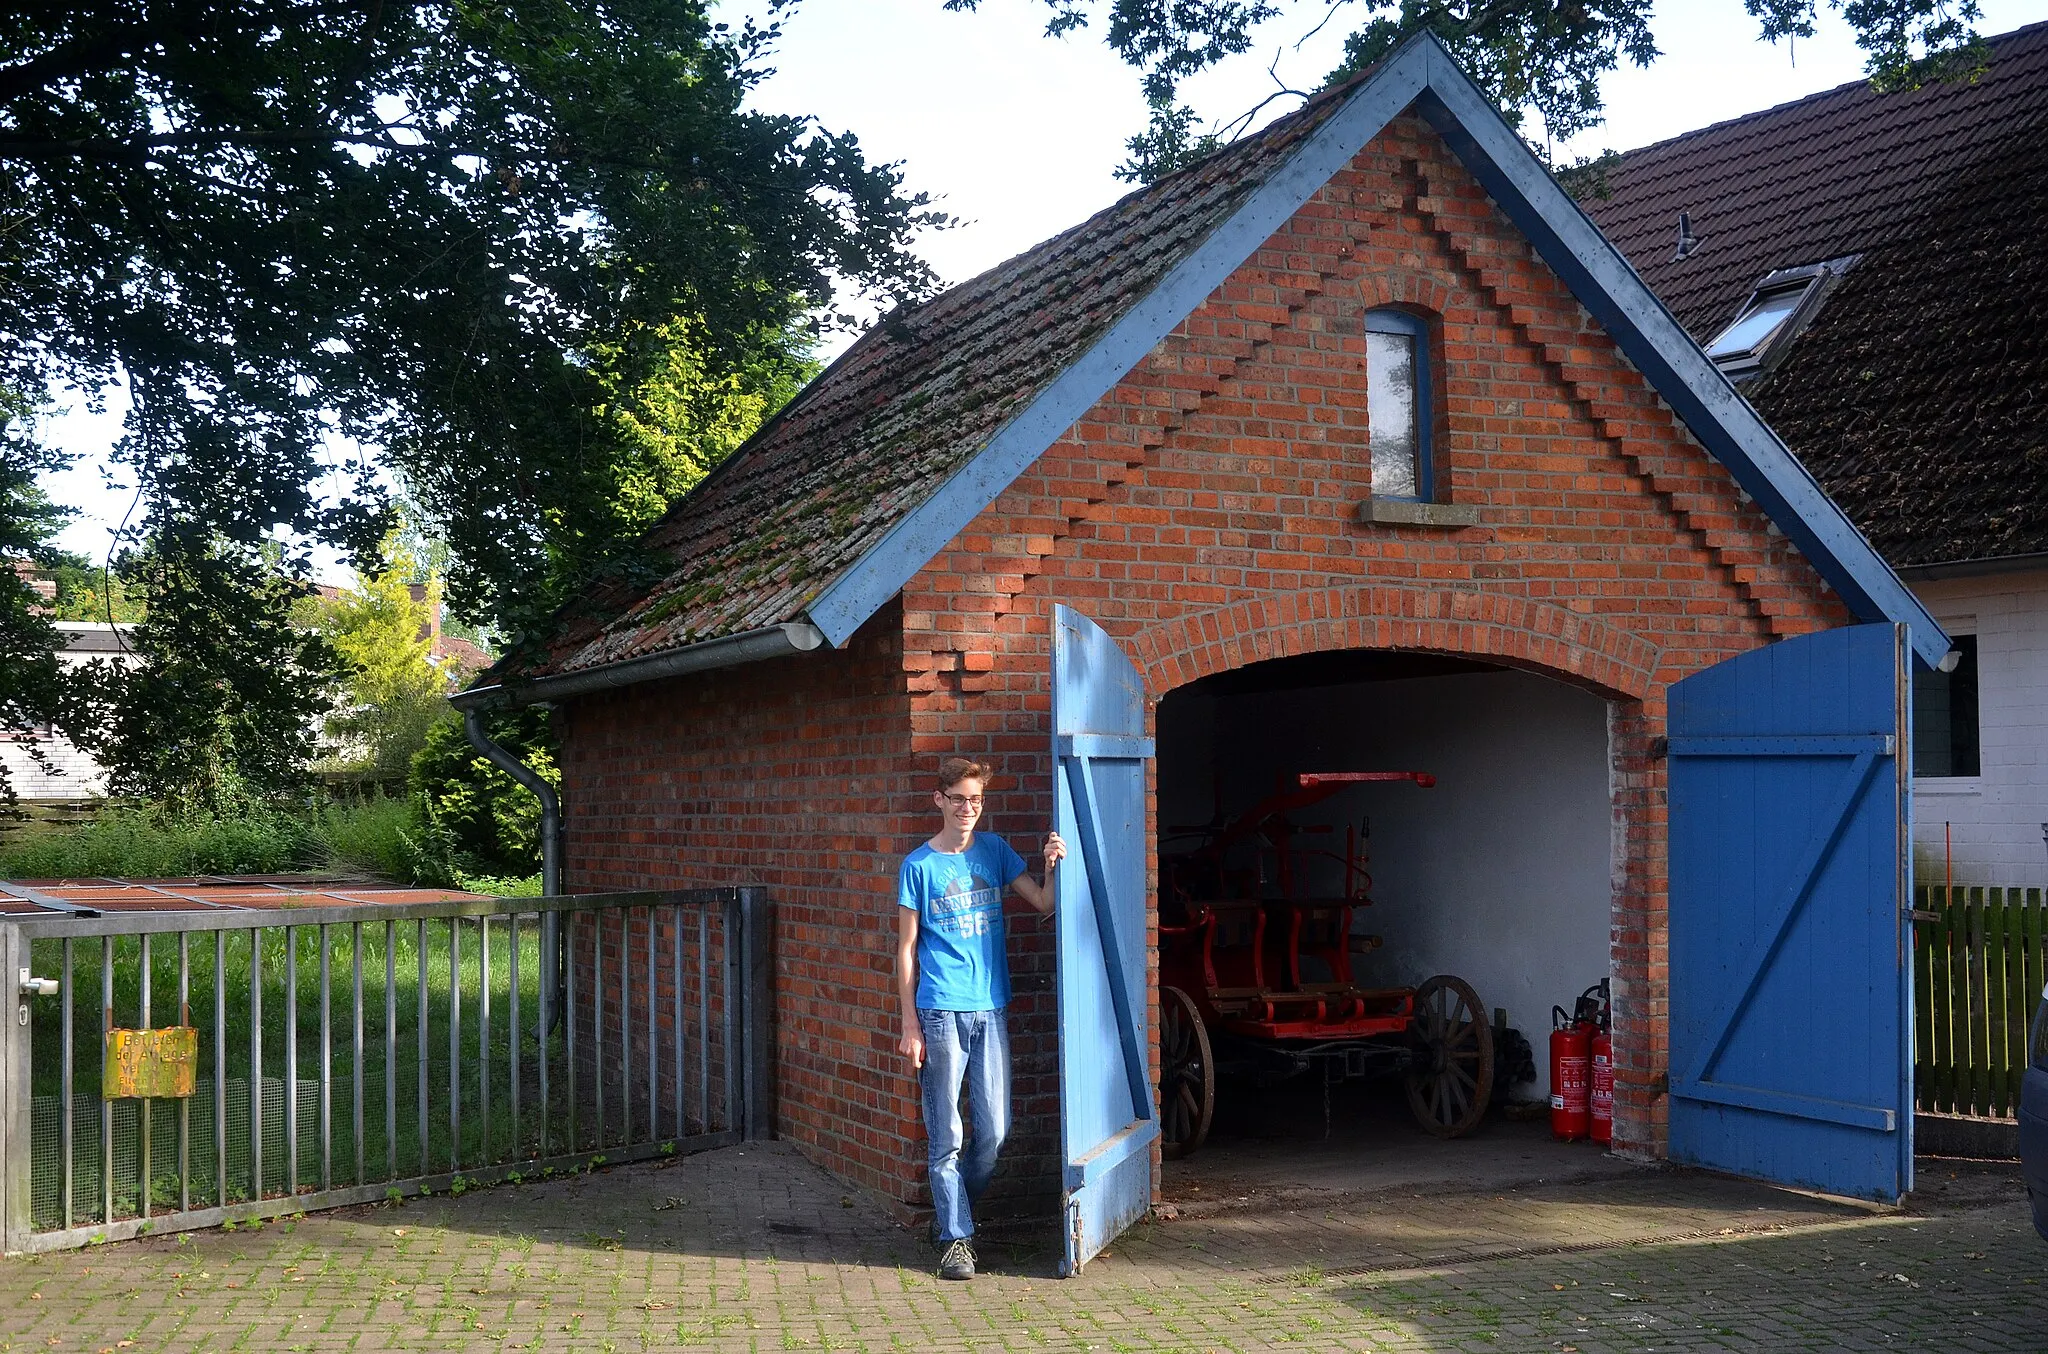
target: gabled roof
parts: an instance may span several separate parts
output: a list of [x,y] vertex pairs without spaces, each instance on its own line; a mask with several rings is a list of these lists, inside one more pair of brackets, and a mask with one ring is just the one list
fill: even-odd
[[505,683],[504,697],[530,700],[596,685],[598,670],[617,665],[646,676],[694,665],[684,656],[699,648],[752,655],[845,640],[1401,112],[1412,108],[1426,118],[1680,417],[1809,558],[1860,619],[1908,621],[1923,661],[1938,662],[1948,644],[1938,627],[1568,197],[1433,37],[1414,38],[1371,72],[1193,167],[1161,180],[1019,258],[877,326],[671,512],[649,539],[676,561],[672,574],[641,595],[595,596],[563,630],[545,664]]
[[[1989,67],[1978,81],[1883,95],[1860,82],[1627,153],[1606,176],[1607,197],[1589,196],[1582,205],[1702,343],[1730,321],[1758,280],[1773,270],[1860,254],[1774,373],[1745,392],[1884,557],[1898,568],[2048,552],[2048,156],[2048,23],[1991,38]],[[1683,260],[1674,256],[1679,211],[1688,211],[1699,245]]]

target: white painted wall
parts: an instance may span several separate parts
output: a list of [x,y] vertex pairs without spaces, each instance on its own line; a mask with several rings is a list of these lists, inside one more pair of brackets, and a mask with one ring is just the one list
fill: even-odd
[[1917,583],[1913,591],[1945,627],[1979,636],[1981,776],[1962,778],[1919,778],[1914,782],[1916,871],[1922,882],[1939,882],[1943,876],[1945,823],[1952,839],[1954,879],[1959,883],[1993,886],[2048,886],[2048,846],[2043,846],[2043,825],[2048,823],[2048,569]]
[[[1610,972],[1611,817],[1605,704],[1590,693],[1526,673],[1497,672],[1210,698],[1188,693],[1170,696],[1159,710],[1159,814],[1162,825],[1206,822],[1211,813],[1210,765],[1223,773],[1225,813],[1239,812],[1274,787],[1276,777],[1305,771],[1422,770],[1440,777],[1433,790],[1400,783],[1360,786],[1297,816],[1299,822],[1330,822],[1337,830],[1321,840],[1341,853],[1344,823],[1370,815],[1374,905],[1354,928],[1384,936],[1384,948],[1361,962],[1360,977],[1384,985],[1413,985],[1438,972],[1464,977],[1490,1009],[1502,1006],[1535,1047],[1539,1080],[1521,1094],[1547,1097],[1547,1035],[1552,1004],[1564,1005]],[[1319,886],[1334,894],[1342,872],[1333,864]]]
[[[106,774],[96,760],[58,733],[34,740],[49,766],[38,766],[21,740],[0,737],[0,764],[5,766],[17,797],[28,800],[60,800],[98,798],[106,793]],[[61,665],[74,668],[96,659],[126,664],[131,659],[116,648],[111,627],[104,623],[56,621],[55,625],[67,647],[57,655]]]

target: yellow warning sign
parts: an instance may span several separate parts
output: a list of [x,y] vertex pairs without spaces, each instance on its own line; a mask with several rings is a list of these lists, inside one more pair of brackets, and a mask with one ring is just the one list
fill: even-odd
[[104,1099],[139,1098],[185,1098],[194,1095],[198,1052],[198,1029],[188,1026],[143,1030],[112,1029],[107,1032],[102,1094]]

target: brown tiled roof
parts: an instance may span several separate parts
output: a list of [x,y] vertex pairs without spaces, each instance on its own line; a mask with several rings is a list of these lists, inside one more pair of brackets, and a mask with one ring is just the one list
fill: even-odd
[[[1745,393],[1884,556],[1898,567],[2048,550],[2048,394],[2048,240],[2048,23],[1992,38],[1990,67],[1978,81],[1882,95],[1859,82],[1629,153],[1607,176],[1608,195],[1582,204],[1690,332],[1704,343],[1726,324],[1766,272],[1854,254],[1863,255],[1774,374]],[[1674,257],[1679,211],[1688,211],[1699,246],[1683,261]]]
[[674,561],[670,573],[651,589],[600,591],[567,614],[544,662],[525,668],[527,674],[572,672],[796,619],[820,592],[940,486],[1211,232],[1342,102],[1342,88],[1196,165],[1132,194],[1076,227],[921,305],[900,310],[879,323],[800,393],[794,402],[669,512],[647,540]]

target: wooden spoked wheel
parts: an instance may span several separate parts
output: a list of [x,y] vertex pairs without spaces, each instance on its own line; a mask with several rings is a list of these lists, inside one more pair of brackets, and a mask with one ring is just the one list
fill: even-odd
[[1194,1152],[1205,1140],[1210,1127],[1215,1097],[1215,1071],[1210,1042],[1197,1005],[1184,990],[1171,986],[1160,987],[1161,1024],[1160,1029],[1162,1071],[1160,1089],[1162,1156],[1173,1160]]
[[1489,1104],[1493,1074],[1493,1034],[1477,994],[1467,982],[1451,975],[1433,976],[1415,990],[1411,1039],[1415,1056],[1405,1078],[1407,1099],[1417,1120],[1426,1132],[1441,1138],[1456,1138],[1478,1125]]

